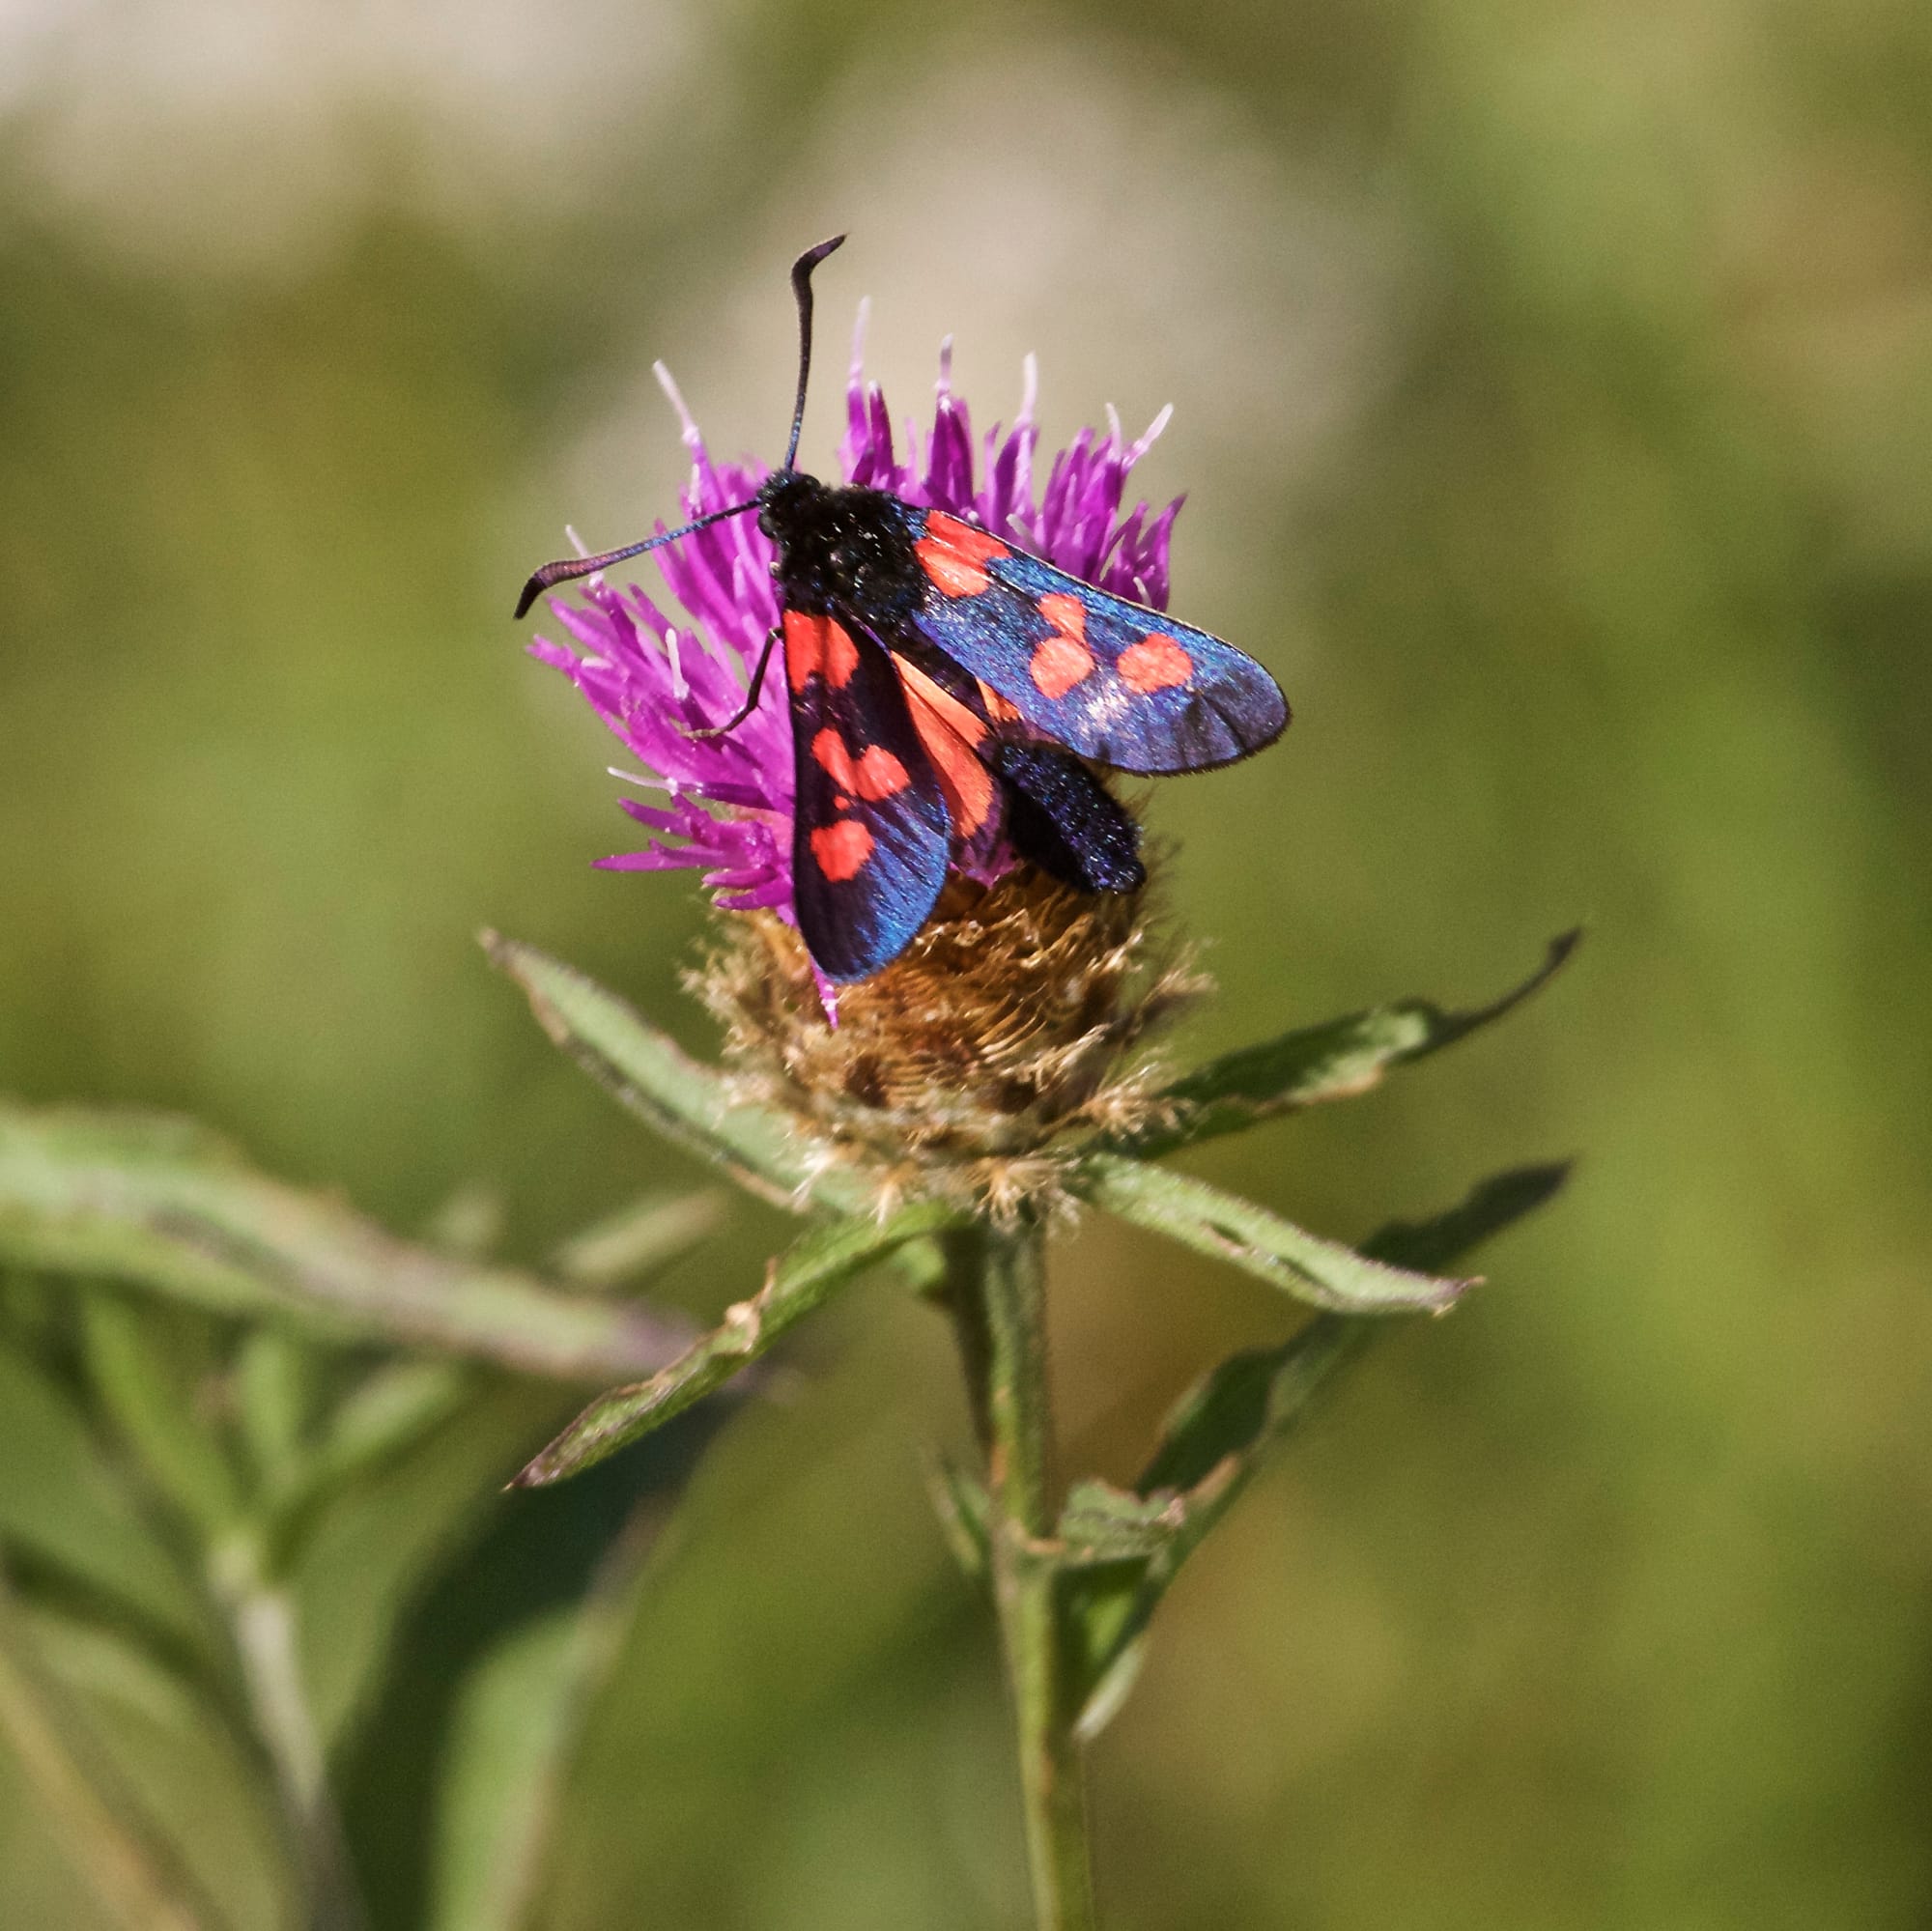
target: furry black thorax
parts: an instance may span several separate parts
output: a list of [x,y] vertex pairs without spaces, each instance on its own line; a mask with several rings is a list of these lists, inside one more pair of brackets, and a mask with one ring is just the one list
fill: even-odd
[[758,526],[778,547],[773,572],[781,606],[814,616],[858,609],[888,632],[921,604],[925,586],[896,501],[885,493],[861,487],[828,486],[812,475],[782,469],[769,475],[757,494]]

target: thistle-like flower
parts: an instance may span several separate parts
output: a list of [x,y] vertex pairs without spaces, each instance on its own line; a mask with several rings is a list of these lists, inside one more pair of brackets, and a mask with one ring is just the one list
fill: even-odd
[[[1133,1050],[1200,982],[1176,958],[1153,955],[1139,895],[1081,894],[1016,860],[1008,843],[961,848],[934,917],[884,973],[835,990],[798,940],[793,875],[794,764],[784,679],[768,677],[744,721],[722,736],[692,736],[739,713],[758,653],[781,614],[771,574],[776,546],[751,516],[716,522],[654,553],[675,615],[640,588],[589,578],[582,602],[551,605],[571,642],[536,639],[531,653],[569,676],[645,771],[614,773],[660,796],[620,800],[623,810],[653,834],[643,848],[599,862],[611,870],[696,868],[725,915],[720,939],[693,985],[725,1025],[727,1053],[745,1094],[790,1112],[825,1164],[857,1165],[872,1174],[882,1208],[908,1192],[1013,1210],[1061,1206],[1064,1154],[1099,1132],[1123,1133],[1148,1120],[1149,1065]],[[1013,423],[977,436],[951,381],[951,342],[943,346],[930,430],[907,424],[899,446],[883,393],[863,374],[863,308],[847,384],[841,479],[965,519],[1088,582],[1156,611],[1168,603],[1170,539],[1180,503],[1125,505],[1128,478],[1167,422],[1168,411],[1131,441],[1111,412],[1105,431],[1084,430],[1040,471],[1033,358]],[[694,463],[682,504],[690,521],[754,497],[769,472],[759,464],[715,462],[669,376],[659,367]]]

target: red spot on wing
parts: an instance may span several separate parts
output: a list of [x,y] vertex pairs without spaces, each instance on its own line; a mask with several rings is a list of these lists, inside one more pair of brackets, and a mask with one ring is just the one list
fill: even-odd
[[929,511],[925,528],[926,539],[939,541],[976,561],[1004,557],[1010,554],[1009,546],[983,529],[941,511]]
[[991,581],[982,567],[933,542],[923,540],[915,545],[915,552],[930,582],[945,595],[955,598],[969,597],[984,591]]
[[856,876],[869,859],[873,848],[873,839],[867,828],[856,819],[843,818],[810,832],[810,844],[813,859],[822,874],[833,883],[845,882]]
[[859,667],[858,647],[845,630],[836,619],[826,618],[825,626],[824,670],[829,684],[835,689],[844,689]]
[[1038,599],[1037,609],[1055,630],[1084,643],[1086,608],[1081,599],[1068,593],[1058,592],[1045,594]]
[[1040,641],[1036,648],[1029,667],[1032,680],[1042,696],[1052,701],[1063,697],[1094,670],[1094,659],[1085,643],[1074,638],[1056,632]]
[[854,787],[860,797],[873,801],[882,800],[907,788],[911,781],[905,766],[893,753],[881,747],[873,746],[866,748],[856,762]]
[[824,726],[814,736],[810,748],[814,759],[828,774],[840,790],[849,791],[857,787],[851,756],[842,739],[835,729]]
[[802,691],[810,676],[824,669],[828,619],[789,609],[782,612],[782,630],[787,681],[794,694]]
[[943,512],[928,512],[923,535],[915,545],[915,552],[929,580],[943,593],[952,597],[967,597],[985,591],[990,581],[985,565],[989,560],[1009,554],[1009,547],[986,532]]
[[813,737],[810,748],[813,758],[831,778],[839,790],[876,802],[906,788],[911,780],[904,764],[892,753],[879,746],[867,747],[855,759],[837,730],[824,726]]
[[787,680],[793,693],[801,692],[812,674],[821,674],[834,689],[843,689],[857,669],[860,656],[852,638],[836,619],[789,609],[783,611],[782,625]]
[[1116,666],[1122,681],[1132,690],[1144,695],[1187,684],[1194,670],[1193,659],[1173,638],[1155,632],[1122,651]]
[[987,735],[985,724],[967,707],[906,660],[895,655],[895,666],[900,675],[914,727],[933,763],[957,837],[969,840],[986,821],[994,800],[993,778],[972,749]]

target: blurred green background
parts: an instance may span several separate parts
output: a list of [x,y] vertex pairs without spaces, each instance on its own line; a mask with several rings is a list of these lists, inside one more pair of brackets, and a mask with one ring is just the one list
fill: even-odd
[[[1175,607],[1262,655],[1298,714],[1279,751],[1153,796],[1177,905],[1223,988],[1179,1044],[1190,1056],[1394,994],[1487,998],[1582,919],[1579,961],[1522,1015],[1367,1101],[1204,1149],[1198,1169],[1345,1238],[1520,1159],[1579,1153],[1573,1193],[1489,1258],[1486,1292],[1383,1345],[1177,1588],[1137,1696],[1095,1753],[1102,1891],[1116,1928],[1921,1926],[1932,1914],[1932,1201],[1927,1201],[1932,656],[1932,15],[1911,0],[1529,6],[1487,0],[906,10],[566,0],[552,6],[22,3],[0,14],[0,1092],[189,1110],[283,1173],[415,1229],[460,1185],[496,1189],[520,1258],[646,1187],[696,1179],[555,1054],[471,942],[486,922],[572,958],[703,1046],[708,1030],[677,988],[701,921],[687,882],[593,873],[624,842],[604,734],[507,620],[517,583],[572,524],[599,546],[670,508],[684,458],[648,364],[668,358],[718,451],[776,453],[791,382],[790,256],[835,227],[854,239],[819,278],[826,355],[804,453],[828,461],[847,318],[872,295],[871,360],[900,415],[923,408],[942,333],[980,421],[1011,413],[1022,353],[1039,351],[1050,441],[1118,404],[1130,428],[1177,405],[1144,483],[1189,498],[1176,544]],[[550,1926],[974,1927],[1022,1921],[1017,1806],[992,1640],[927,1516],[919,1452],[965,1432],[944,1330],[878,1286],[810,1330],[792,1399],[739,1415],[710,1447],[661,1545],[570,1794]],[[490,1498],[555,1405],[518,1394],[323,1541],[304,1578],[309,1672],[329,1718],[378,1931],[420,1923],[433,1705],[466,1614],[575,1576],[579,1504]],[[1057,1249],[1057,1352],[1074,1463],[1124,1476],[1162,1408],[1210,1360],[1290,1324],[1265,1289],[1106,1224]],[[149,1709],[128,1744],[241,1925],[270,1922],[260,1799],[218,1738]],[[14,1763],[0,1756],[0,1924],[99,1926]],[[706,1317],[748,1289],[784,1226],[748,1207],[668,1291]]]

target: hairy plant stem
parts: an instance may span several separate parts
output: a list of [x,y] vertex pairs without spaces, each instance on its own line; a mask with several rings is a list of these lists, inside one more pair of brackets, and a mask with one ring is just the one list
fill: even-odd
[[948,1289],[991,1497],[991,1576],[1018,1734],[1027,1845],[1038,1931],[1092,1931],[1095,1924],[1084,1771],[1075,1726],[1052,1544],[1057,1511],[1045,1319],[1043,1234],[1037,1224],[1024,1224],[1009,1232],[980,1227],[948,1236]]

